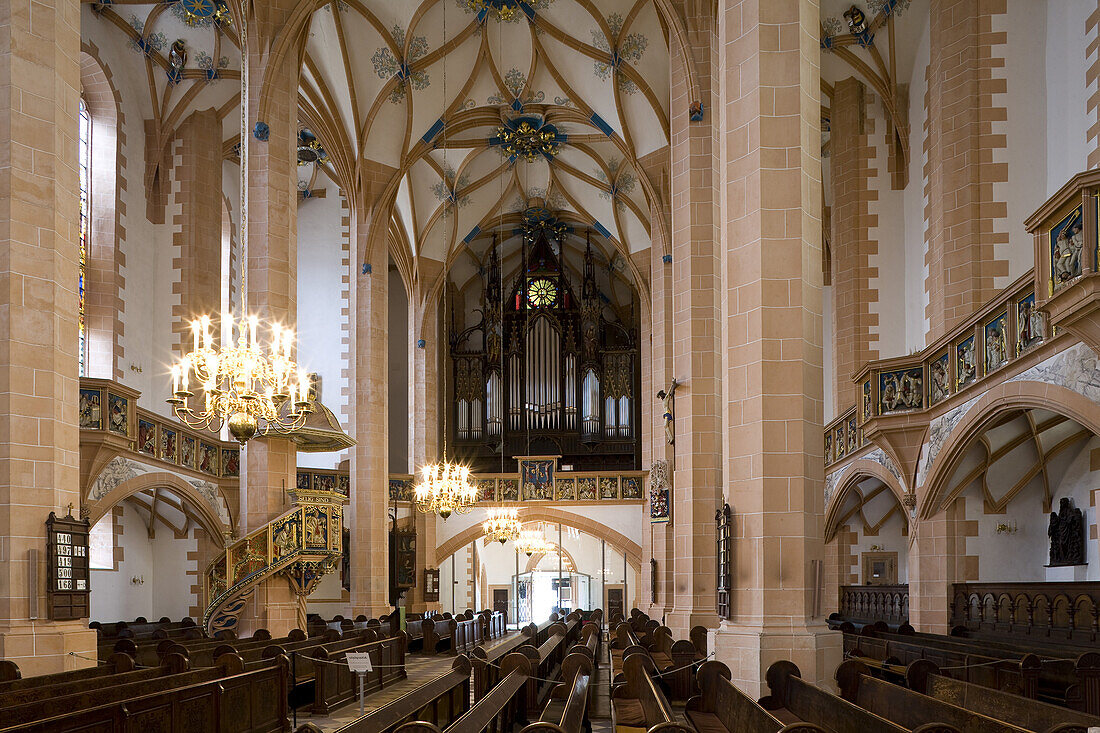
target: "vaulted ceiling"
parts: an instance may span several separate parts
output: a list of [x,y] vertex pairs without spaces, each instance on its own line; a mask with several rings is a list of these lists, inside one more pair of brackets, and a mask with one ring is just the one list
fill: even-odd
[[[463,0],[396,2],[389,0],[352,0],[329,3],[313,15],[302,73],[303,117],[325,130],[339,130],[339,144],[354,149],[362,159],[396,169],[401,177],[395,215],[398,235],[412,255],[440,261],[495,229],[511,231],[529,206],[544,206],[577,229],[592,228],[606,245],[606,260],[650,247],[650,184],[643,171],[647,156],[664,150],[668,143],[669,85],[667,33],[651,0],[533,0],[520,6],[509,19],[500,17],[500,1],[477,13]],[[501,126],[519,127],[524,121],[550,138],[545,150],[529,158],[504,155],[498,140]]]
[[[319,3],[310,21],[302,65],[300,95],[301,123],[315,132],[330,155],[338,151],[358,166],[376,164],[395,171],[397,190],[391,237],[413,263],[421,255],[439,262],[472,246],[482,259],[491,231],[512,232],[530,206],[547,207],[579,234],[592,229],[598,254],[607,266],[651,247],[652,208],[662,207],[657,192],[668,166],[669,72],[668,30],[652,0],[488,0],[487,10],[465,0],[334,0]],[[149,90],[144,104],[167,138],[190,110],[215,106],[223,113],[228,158],[239,135],[240,80],[239,25],[186,17],[189,3],[148,4],[117,0],[112,4],[91,4],[100,21],[114,24],[148,68]],[[498,131],[504,126],[518,127],[523,123],[550,136],[551,143],[530,159],[502,154]],[[185,40],[188,56],[182,80],[169,83],[171,43],[177,38]],[[302,173],[305,185],[315,173],[308,167]]]

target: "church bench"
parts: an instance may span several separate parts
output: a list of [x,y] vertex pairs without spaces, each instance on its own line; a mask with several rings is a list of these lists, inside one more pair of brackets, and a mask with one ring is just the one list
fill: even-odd
[[869,675],[866,666],[856,660],[844,661],[837,669],[835,676],[844,699],[868,711],[888,719],[903,727],[911,729],[932,721],[951,726],[968,733],[1008,733],[1022,731],[1026,729],[992,718],[975,711],[924,695],[909,689],[877,679]]
[[[910,729],[874,713],[803,680],[796,665],[788,661],[780,661],[772,664],[766,672],[765,679],[770,693],[759,700],[760,705],[781,720],[799,721],[816,725],[828,731],[859,731],[863,733],[903,733]],[[955,729],[932,723],[928,729],[941,733]]]
[[497,638],[504,636],[507,632],[507,624],[506,615],[502,612],[494,612],[484,611],[480,616],[483,625],[482,632],[486,639]]
[[[119,639],[108,647],[101,646],[99,652],[102,659],[107,648],[109,652],[121,652],[133,656],[138,664],[154,667],[164,655],[170,653],[184,653],[187,657],[194,651],[215,648],[230,642],[202,637],[195,639],[153,639],[135,643],[132,639]],[[272,635],[264,629],[259,629],[249,639],[232,641],[241,648],[246,648],[253,643],[259,644],[270,643]],[[306,639],[305,634],[297,630],[293,630],[286,640]]]
[[149,622],[140,616],[138,620],[129,622],[121,621],[105,623],[94,621],[89,623],[88,627],[97,631],[97,637],[104,639],[110,639],[121,638],[120,633],[125,631],[128,638],[138,638],[151,637],[156,631],[163,631],[171,635],[173,633],[179,634],[189,628],[197,628],[195,621],[191,617],[186,617],[177,622],[170,621],[166,616],[155,622]]
[[135,668],[134,658],[127,654],[113,653],[101,664],[93,667],[27,678],[22,678],[17,665],[10,661],[0,660],[0,679],[8,678],[0,683],[0,695],[15,691],[66,682],[100,678],[131,671]]
[[486,649],[484,645],[475,647],[470,656],[473,668],[474,699],[479,700],[500,678],[500,662],[504,657],[513,652],[529,641],[529,637],[523,634],[517,634],[513,637]]
[[472,652],[473,648],[484,640],[484,620],[481,617],[456,621],[453,628],[451,650],[452,654]]
[[536,646],[546,641],[549,632],[548,631],[553,624],[557,622],[556,614],[551,614],[551,618],[541,624],[536,625],[532,623],[525,627],[524,632],[527,633],[529,632],[532,638],[532,643]]
[[785,724],[732,684],[730,670],[726,665],[715,661],[703,662],[698,672],[698,683],[702,693],[689,699],[685,706],[685,715],[699,733],[773,733],[780,731],[787,733],[825,733],[824,729],[814,724],[801,722]]
[[1050,649],[1026,644],[1015,645],[1010,649],[987,646],[983,641],[924,634],[898,634],[872,631],[859,636],[845,635],[845,651],[851,654],[882,660],[893,658],[898,664],[907,665],[919,659],[928,659],[942,668],[957,669],[956,676],[969,682],[993,689],[1017,691],[1027,697],[1084,710],[1093,715],[1100,715],[1100,657],[1094,651],[1082,655],[1080,647],[1068,648],[1052,654]]
[[453,645],[454,630],[457,624],[454,618],[448,619],[426,619],[421,622],[423,641],[423,654],[432,655],[448,651]]
[[340,654],[377,641],[373,631],[365,631],[339,636],[337,631],[334,638],[310,641],[284,646],[270,646],[260,651],[260,658],[269,658],[281,654],[285,654],[290,659],[296,685],[312,682],[315,676],[314,660],[322,649],[329,654]]
[[349,647],[336,648],[332,645],[323,646],[312,653],[311,658],[314,674],[314,700],[310,711],[315,714],[326,714],[336,707],[356,699],[359,690],[358,675],[350,671],[346,664],[347,652],[369,653],[374,670],[365,674],[364,692],[373,692],[407,677],[404,654],[405,641],[398,636],[387,639],[372,641]]
[[216,670],[203,670],[204,674],[215,673],[211,678],[191,681],[165,689],[140,688],[125,697],[106,701],[101,699],[93,706],[79,708],[57,705],[46,714],[62,709],[63,713],[22,723],[3,717],[0,726],[1,733],[132,733],[136,731],[163,731],[167,733],[181,733],[198,730],[216,733],[281,733],[289,729],[287,701],[287,660],[282,657],[248,669],[238,657],[226,656]]
[[532,645],[528,644],[520,646],[516,652],[523,654],[530,660],[532,671],[527,686],[528,691],[527,702],[529,709],[538,709],[542,697],[540,693],[543,683],[539,680],[550,680],[555,679],[565,650],[566,628],[561,624],[555,624],[548,628],[550,634],[546,641],[541,644],[536,648]]
[[651,675],[656,672],[651,658],[645,654],[637,654],[627,658],[624,663],[625,682],[613,686],[611,696],[611,717],[614,730],[635,729],[651,731],[657,728],[663,733],[693,733],[692,729],[676,720],[665,694]]
[[501,679],[486,695],[444,729],[436,723],[422,720],[407,722],[396,729],[395,733],[462,733],[495,733],[510,730],[515,722],[525,720],[527,715],[525,688],[532,671],[529,661],[524,655],[514,653],[505,658],[502,664]]
[[562,663],[562,683],[557,685],[552,689],[550,698],[537,721],[526,726],[521,733],[579,733],[583,730],[590,730],[591,726],[588,720],[588,698],[594,669],[591,659],[584,654],[570,653]]
[[[228,674],[221,667],[192,669],[184,658],[173,654],[163,667],[151,671],[155,674],[148,674],[149,670],[137,670],[120,675],[120,681],[116,684],[106,677],[101,683],[90,689],[85,689],[82,683],[74,683],[76,690],[61,689],[47,699],[36,699],[16,704],[0,709],[0,718],[8,725],[28,723],[44,719],[54,714],[57,710],[72,711],[86,709],[145,695],[209,681]],[[233,662],[229,660],[224,664],[228,665]]]
[[4,717],[8,709],[41,701],[47,701],[97,690],[105,687],[136,683],[186,672],[190,669],[187,660],[177,655],[169,655],[161,666],[149,668],[138,668],[106,676],[97,676],[38,685],[16,690],[6,690],[0,694],[0,718]]
[[[335,733],[391,733],[406,722],[415,721],[426,721],[436,726],[447,726],[470,708],[470,661],[465,655],[459,655],[454,661],[450,670],[429,680],[418,687],[339,728]],[[321,733],[321,729],[312,724],[308,723],[298,727],[296,733]]]
[[579,653],[584,654],[592,662],[595,667],[598,667],[599,641],[600,632],[597,626],[591,623],[586,623],[581,631],[580,640],[568,649],[568,654]]
[[1083,733],[1088,727],[1100,727],[1100,717],[1026,698],[1012,693],[991,689],[943,676],[935,664],[926,660],[919,660],[910,664],[906,672],[906,683],[911,690],[927,696],[1032,730]]

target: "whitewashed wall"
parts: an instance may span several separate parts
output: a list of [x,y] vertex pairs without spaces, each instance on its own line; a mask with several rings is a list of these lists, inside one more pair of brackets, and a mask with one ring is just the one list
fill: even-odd
[[[106,622],[131,620],[141,615],[152,620],[167,616],[175,621],[188,615],[190,607],[197,603],[196,595],[191,592],[192,576],[186,576],[187,571],[196,571],[196,561],[187,559],[187,554],[198,549],[193,530],[188,539],[178,539],[163,525],[158,525],[155,539],[150,540],[143,518],[133,506],[125,506],[122,519],[123,531],[117,542],[123,548],[123,559],[116,570],[91,570],[91,620]],[[141,585],[131,582],[134,577],[145,579]],[[113,517],[109,514],[102,521],[111,522]]]

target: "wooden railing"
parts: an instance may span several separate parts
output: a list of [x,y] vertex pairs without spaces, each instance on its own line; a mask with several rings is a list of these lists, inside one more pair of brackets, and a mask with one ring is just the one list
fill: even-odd
[[907,584],[900,585],[858,586],[841,586],[840,591],[840,615],[849,620],[883,621],[889,624],[902,624],[908,622],[909,612],[909,588]]
[[1094,643],[1100,639],[1100,582],[1011,582],[1007,583],[959,583],[954,585],[951,609],[952,627],[964,627],[967,631],[988,634],[1022,636],[1062,641],[1070,640]]

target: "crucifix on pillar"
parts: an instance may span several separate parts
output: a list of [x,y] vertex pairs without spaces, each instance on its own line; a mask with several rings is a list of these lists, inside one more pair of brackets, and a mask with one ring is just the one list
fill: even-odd
[[663,402],[663,417],[667,444],[673,445],[675,440],[673,403],[674,393],[679,383],[674,378],[667,389],[659,391],[656,396]]

